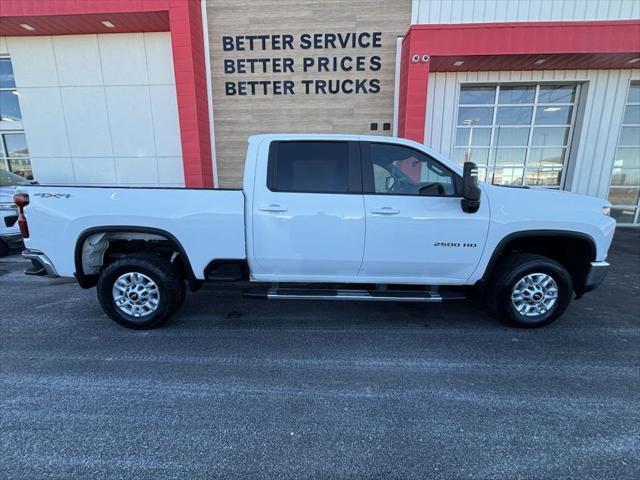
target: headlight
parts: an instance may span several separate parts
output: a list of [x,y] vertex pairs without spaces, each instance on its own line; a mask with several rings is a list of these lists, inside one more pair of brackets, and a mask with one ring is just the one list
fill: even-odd
[[607,206],[603,206],[605,207],[602,207],[602,213],[605,215],[610,216],[610,214],[611,208]]
[[0,210],[5,211],[9,210],[18,212],[17,211],[17,206],[13,203],[0,203]]

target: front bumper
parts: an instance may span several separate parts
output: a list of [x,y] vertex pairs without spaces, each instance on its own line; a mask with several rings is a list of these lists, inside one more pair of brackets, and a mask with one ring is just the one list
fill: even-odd
[[[36,264],[44,270],[43,275],[54,278],[59,276],[53,264],[47,256],[43,253],[37,250],[26,249],[22,252],[22,256],[26,259],[31,260],[34,265]],[[41,275],[35,271],[28,271],[24,272],[32,275]]]
[[598,262],[591,262],[586,278],[584,288],[584,293],[592,290],[599,286],[604,280],[608,272],[609,267],[609,263],[605,261]]

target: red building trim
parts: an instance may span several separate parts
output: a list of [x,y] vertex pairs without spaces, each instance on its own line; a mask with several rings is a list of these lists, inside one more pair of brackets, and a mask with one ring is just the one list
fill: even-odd
[[[583,69],[590,68],[633,68],[638,66],[626,62],[640,55],[640,20],[628,21],[504,23],[496,23],[436,25],[413,25],[404,37],[401,54],[398,124],[398,135],[423,143],[425,130],[428,75],[430,71]],[[464,62],[457,66],[453,62]],[[537,59],[543,63],[536,64]]]
[[[204,44],[200,0],[0,0],[0,36],[26,35],[30,36],[96,33],[114,33],[158,31],[169,31],[171,35],[181,140],[185,185],[189,187],[209,187],[214,186],[208,105]],[[110,30],[100,23],[101,20],[111,20],[116,27]],[[21,27],[19,23],[27,23],[36,29],[30,32]]]

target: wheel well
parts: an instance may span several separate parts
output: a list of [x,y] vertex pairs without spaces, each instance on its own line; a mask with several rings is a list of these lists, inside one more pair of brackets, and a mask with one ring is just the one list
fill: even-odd
[[89,288],[95,285],[103,268],[118,258],[138,252],[153,253],[170,261],[179,267],[189,282],[191,289],[195,290],[199,287],[199,283],[196,279],[186,253],[178,241],[168,233],[158,230],[130,227],[122,229],[94,229],[84,232],[79,238],[76,246],[75,257],[76,278],[83,288]]
[[497,248],[492,257],[483,280],[490,280],[497,266],[501,260],[515,253],[531,253],[546,256],[558,262],[568,271],[572,278],[574,289],[579,296],[584,292],[584,284],[591,262],[595,260],[596,251],[593,240],[586,236],[569,234],[531,234],[533,235],[516,236],[502,241]]

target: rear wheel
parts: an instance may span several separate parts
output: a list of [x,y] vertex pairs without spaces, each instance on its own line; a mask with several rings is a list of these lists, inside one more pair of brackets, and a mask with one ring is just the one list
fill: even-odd
[[168,260],[157,255],[149,254],[141,254],[128,256],[113,262],[104,269],[98,281],[97,288],[97,294],[101,305],[106,314],[119,324],[132,329],[149,329],[158,327],[168,320],[181,306],[185,297],[185,287],[183,275],[178,268]]
[[10,249],[8,245],[2,240],[0,238],[0,257],[7,255],[10,251]]
[[540,327],[551,323],[563,314],[571,300],[573,289],[571,276],[563,266],[554,260],[540,255],[530,254],[516,254],[504,260],[498,267],[495,278],[494,287],[494,305],[499,314],[508,322],[516,326],[528,328]]

